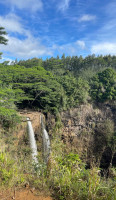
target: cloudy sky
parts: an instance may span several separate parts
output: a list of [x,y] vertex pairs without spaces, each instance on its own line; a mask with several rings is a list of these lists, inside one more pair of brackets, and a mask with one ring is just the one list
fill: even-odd
[[66,55],[77,56],[81,55],[85,57],[86,56],[92,54],[102,54],[104,55],[109,54],[116,55],[116,0],[50,0],[0,0],[0,26],[4,26],[8,34],[7,37],[9,41],[7,46],[1,45],[0,43],[0,52],[3,52],[3,60],[14,59],[26,59],[36,57],[40,57],[44,58],[53,56],[56,57],[57,55],[61,56],[64,52]]

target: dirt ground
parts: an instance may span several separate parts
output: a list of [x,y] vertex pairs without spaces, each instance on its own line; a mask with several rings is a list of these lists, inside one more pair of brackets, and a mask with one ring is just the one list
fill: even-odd
[[23,188],[25,189],[18,189],[17,191],[17,189],[10,191],[12,190],[6,190],[0,191],[0,200],[54,200],[50,197],[45,195],[46,194],[39,193],[35,190],[31,189],[27,188],[29,189]]

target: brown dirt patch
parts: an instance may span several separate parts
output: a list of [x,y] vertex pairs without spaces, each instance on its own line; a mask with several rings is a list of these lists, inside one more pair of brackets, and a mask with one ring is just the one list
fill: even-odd
[[0,191],[0,200],[54,200],[49,196],[44,195],[46,194],[42,195],[44,194],[38,192],[35,190],[31,189],[28,189],[24,188],[26,189],[14,190],[16,191],[6,190]]

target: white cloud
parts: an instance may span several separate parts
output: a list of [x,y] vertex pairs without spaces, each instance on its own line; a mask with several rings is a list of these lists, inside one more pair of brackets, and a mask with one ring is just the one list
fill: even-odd
[[97,54],[101,54],[106,55],[111,54],[112,55],[116,55],[116,43],[103,42],[105,43],[100,43],[92,46],[91,49],[91,53],[94,54],[92,53]]
[[86,45],[85,47],[85,42],[81,40],[77,40],[79,41],[75,41],[77,42],[75,43],[83,49],[85,49]]
[[52,52],[45,46],[40,43],[37,39],[38,38],[35,38],[31,36],[24,40],[21,40],[17,38],[13,37],[8,37],[8,39],[9,41],[7,46],[1,45],[0,48],[0,52],[2,51],[7,52],[12,55],[12,56],[17,57],[21,59],[21,58],[25,58],[36,57],[46,55],[52,55]]
[[26,33],[24,27],[23,29],[23,25],[21,23],[21,19],[16,15],[11,13],[5,16],[0,16],[0,25],[4,27],[6,30],[6,31],[11,32],[16,32],[22,34],[22,33]]
[[[6,37],[8,39],[8,43],[6,46],[2,45],[0,45],[0,52],[4,52],[3,56],[4,55],[11,55],[15,57],[22,58],[27,58],[31,57],[47,55],[51,55],[52,53],[46,46],[42,45],[40,38],[36,38],[32,36],[31,32],[24,27],[22,23],[22,20],[17,16],[13,14],[9,14],[6,16],[0,16],[0,25],[4,27],[7,32],[11,33],[12,36],[11,37],[9,33]],[[18,33],[24,37],[26,39],[21,39],[17,37],[14,36],[14,33]]]
[[97,16],[93,15],[86,14],[82,16],[78,19],[78,22],[83,22],[86,21],[84,22],[88,21],[92,21],[96,19],[96,17]]
[[59,10],[63,11],[67,9],[68,9],[69,5],[69,4],[71,0],[62,0],[58,7]]
[[25,10],[36,12],[38,10],[42,10],[43,6],[42,0],[1,0],[1,3],[5,3],[3,4],[8,5],[16,7],[19,9],[27,9]]

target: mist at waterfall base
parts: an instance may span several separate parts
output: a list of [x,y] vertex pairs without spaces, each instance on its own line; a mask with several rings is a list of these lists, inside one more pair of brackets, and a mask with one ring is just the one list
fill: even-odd
[[32,153],[32,157],[34,164],[38,164],[37,153],[37,147],[35,138],[33,128],[31,122],[29,118],[27,118],[27,123],[28,133],[30,146]]

